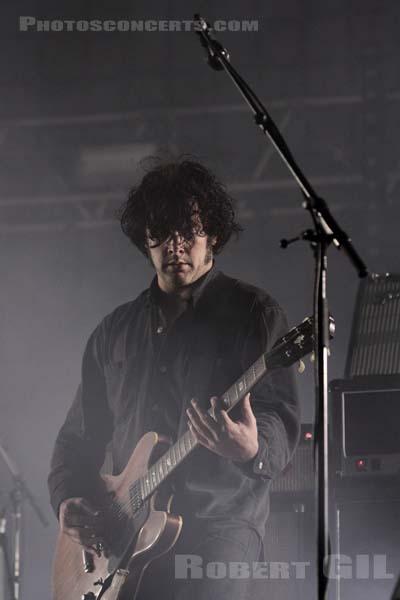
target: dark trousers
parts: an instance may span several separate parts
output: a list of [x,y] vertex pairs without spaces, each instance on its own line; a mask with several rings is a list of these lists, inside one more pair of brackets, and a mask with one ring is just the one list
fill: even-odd
[[180,537],[175,545],[168,554],[152,563],[145,572],[139,595],[139,600],[155,600],[159,595],[164,600],[245,600],[250,589],[253,563],[259,559],[261,548],[261,540],[259,534],[253,529],[242,525],[223,521],[203,528],[189,529],[184,527]]

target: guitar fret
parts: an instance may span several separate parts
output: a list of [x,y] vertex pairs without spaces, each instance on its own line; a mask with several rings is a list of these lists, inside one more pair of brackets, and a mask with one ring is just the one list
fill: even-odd
[[152,490],[153,492],[152,484],[151,469],[149,469],[148,472],[148,477],[147,481],[148,487],[148,494],[151,494]]
[[229,395],[230,399],[232,396],[232,400],[231,405],[239,400],[239,396],[236,384],[229,389]]
[[142,476],[139,481],[140,482],[141,496],[142,500],[143,500],[146,494],[145,489],[144,480]]
[[165,457],[165,467],[168,474],[172,469],[172,466],[171,461],[170,454],[168,451]]
[[154,478],[154,480],[155,482],[153,486],[153,492],[159,484],[160,482],[159,474],[157,469],[154,464],[153,466]]
[[186,453],[190,448],[187,443],[187,437],[186,433],[185,433],[182,438],[184,449],[185,447],[185,455]]
[[143,503],[144,499],[144,497],[142,485],[142,478],[140,478],[139,483],[139,491],[141,503]]
[[267,371],[267,366],[266,362],[265,355],[263,355],[260,357],[262,366],[263,374]]
[[243,389],[244,391],[245,385],[244,383],[241,378],[241,380],[238,380],[236,384],[237,393],[238,397],[242,395]]
[[249,382],[250,382],[249,387],[254,384],[255,378],[254,365],[250,365],[252,366],[247,370],[247,378]]
[[185,455],[186,453],[185,448],[184,441],[182,437],[179,441],[179,443],[181,454],[181,460]]
[[242,377],[241,379],[244,385],[243,392],[244,395],[246,393],[248,388],[247,372],[248,371],[244,372]]
[[265,372],[264,359],[262,355],[254,364],[256,374],[257,378],[258,379],[264,375]]
[[180,448],[179,441],[175,444],[177,459],[177,463],[179,463],[180,462],[182,457],[181,458],[181,453]]
[[259,369],[260,367],[260,363],[258,359],[253,365],[252,364],[255,380],[259,379],[258,378],[260,373]]
[[172,462],[173,466],[176,466],[178,461],[177,462],[176,451],[176,444],[174,444],[171,449]]
[[145,477],[145,484],[146,496],[150,494],[150,482],[148,472],[147,473]]
[[157,473],[153,466],[149,469],[150,475],[150,482],[151,490],[153,491],[157,485]]

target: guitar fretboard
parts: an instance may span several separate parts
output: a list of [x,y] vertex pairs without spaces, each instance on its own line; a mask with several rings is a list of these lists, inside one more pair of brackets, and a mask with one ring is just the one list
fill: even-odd
[[[229,411],[237,404],[266,373],[292,364],[313,350],[314,344],[314,320],[309,317],[302,322],[299,326],[292,329],[277,341],[270,351],[263,353],[229,389],[220,397],[218,403],[220,408]],[[189,428],[146,472],[143,476],[136,480],[130,487],[130,494],[133,505],[138,509],[142,506],[144,502],[168,476],[190,453],[199,444]],[[329,326],[331,338],[334,332],[334,320],[330,317]],[[216,418],[213,409],[209,408],[207,412],[211,417]]]
[[[187,430],[164,454],[161,458],[156,461],[139,480],[142,501],[145,501],[168,476],[189,454],[198,444],[197,440],[190,430]],[[265,374],[267,369],[266,362],[266,355],[262,354],[246,371],[220,398],[220,403],[222,408],[227,411],[231,410]],[[211,407],[207,412],[214,418],[214,413]],[[137,491],[137,482],[135,482],[136,486]]]

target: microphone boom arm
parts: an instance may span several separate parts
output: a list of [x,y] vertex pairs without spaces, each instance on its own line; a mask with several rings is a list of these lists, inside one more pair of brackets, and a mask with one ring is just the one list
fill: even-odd
[[304,197],[303,207],[309,211],[313,211],[325,234],[332,237],[332,241],[338,249],[342,248],[357,272],[359,277],[365,277],[368,273],[368,269],[353,245],[351,239],[339,225],[331,213],[325,201],[319,197],[299,167],[275,123],[265,107],[250,87],[241,77],[231,64],[228,51],[216,40],[211,36],[212,28],[199,14],[195,14],[195,33],[199,36],[201,45],[207,50],[208,57],[207,62],[213,70],[225,70],[253,112],[256,125],[260,127],[264,134],[267,135],[298,185]]

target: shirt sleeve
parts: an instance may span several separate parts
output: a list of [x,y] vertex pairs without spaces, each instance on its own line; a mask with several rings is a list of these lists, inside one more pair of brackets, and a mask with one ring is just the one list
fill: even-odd
[[[259,448],[255,457],[246,463],[235,462],[239,469],[249,477],[266,480],[275,478],[285,468],[294,452],[300,436],[300,412],[293,367],[276,369],[264,376],[254,387],[250,395],[250,401],[257,423]],[[244,337],[241,343],[241,366],[244,372],[265,352],[270,350],[279,338],[289,332],[286,317],[282,309],[277,305],[266,305],[257,299],[252,306]]]
[[104,461],[106,447],[112,435],[112,415],[108,405],[105,379],[102,358],[102,349],[104,336],[101,324],[90,337],[85,349],[82,362],[81,381],[78,390],[64,422],[57,436],[52,456],[48,482],[51,504],[57,516],[60,504],[64,500],[71,497],[83,497],[94,500],[100,481],[99,472]]

